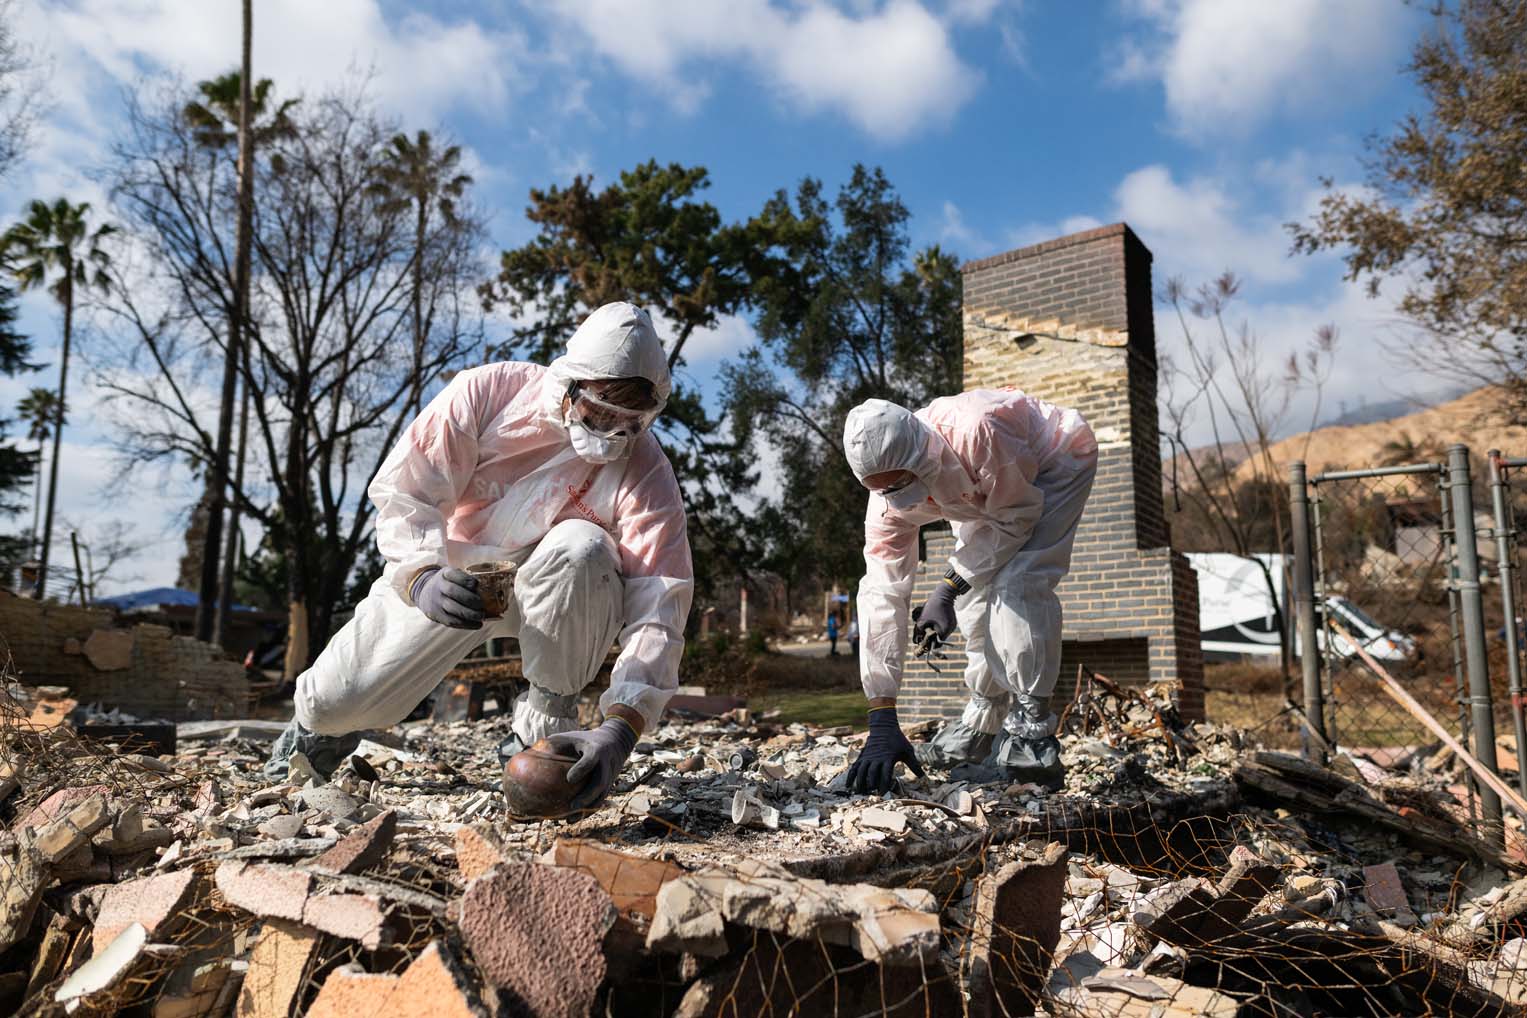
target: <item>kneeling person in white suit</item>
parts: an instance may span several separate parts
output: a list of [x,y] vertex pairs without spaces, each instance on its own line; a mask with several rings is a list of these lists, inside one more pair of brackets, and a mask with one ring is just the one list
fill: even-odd
[[[569,779],[584,784],[574,805],[588,807],[605,796],[643,730],[656,724],[675,686],[694,581],[683,504],[674,472],[649,428],[671,391],[666,356],[648,315],[629,303],[612,303],[590,314],[551,366],[503,361],[459,373],[412,423],[367,490],[377,509],[377,543],[387,562],[382,576],[295,687],[295,719],[274,746],[267,772],[281,777],[294,750],[327,774],[354,748],[358,730],[400,723],[464,655],[494,637],[518,637],[528,691],[515,701],[508,753],[546,737],[581,757]],[[486,620],[470,564],[504,559],[519,563],[510,604],[502,618]],[[576,703],[618,637],[621,649],[600,706],[606,720],[592,731],[577,731]]]
[[[1063,776],[1050,701],[1059,672],[1061,608],[1054,588],[1068,572],[1076,529],[1096,472],[1097,444],[1082,415],[1010,389],[973,391],[937,399],[916,413],[882,400],[870,400],[850,411],[845,424],[845,452],[856,477],[871,491],[865,525],[866,574],[858,591],[861,679],[870,704],[870,736],[847,776],[856,791],[888,790],[898,761],[921,773],[917,759],[950,767],[967,761],[998,768],[1011,778],[1057,787]],[[956,627],[964,632],[970,698],[961,717],[916,754],[899,727],[895,707],[908,646],[910,602],[917,567],[919,526],[942,519],[952,521],[956,542],[948,570],[917,615],[916,640],[947,639]]]

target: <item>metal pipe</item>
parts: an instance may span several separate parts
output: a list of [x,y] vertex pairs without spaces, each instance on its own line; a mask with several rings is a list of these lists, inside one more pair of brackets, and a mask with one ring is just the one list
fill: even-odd
[[1290,494],[1292,550],[1294,561],[1295,610],[1299,634],[1305,715],[1321,741],[1305,739],[1306,757],[1317,763],[1325,763],[1325,753],[1321,743],[1330,743],[1326,733],[1320,672],[1320,654],[1315,615],[1315,600],[1310,536],[1308,491],[1304,462],[1296,461],[1290,465]]
[[1330,482],[1400,475],[1439,474],[1445,470],[1441,464],[1417,464],[1413,465],[1328,472],[1317,475],[1310,479],[1311,483],[1317,484]]
[[[1339,724],[1340,704],[1336,696],[1335,677],[1340,663],[1334,658],[1330,627],[1330,614],[1322,609],[1326,600],[1325,581],[1327,570],[1324,553],[1325,548],[1323,514],[1324,500],[1317,485],[1311,483],[1308,488],[1308,514],[1310,525],[1310,542],[1313,548],[1312,602],[1317,608],[1317,660],[1319,687],[1322,691],[1324,713],[1321,724],[1330,745],[1339,745],[1341,737]],[[1319,643],[1322,636],[1325,643]]]
[[[1473,510],[1468,448],[1456,443],[1449,450],[1449,472],[1458,568],[1458,586],[1464,632],[1465,654],[1469,685],[1475,757],[1492,772],[1498,774],[1492,699],[1489,678],[1484,617]],[[1504,845],[1501,796],[1487,786],[1479,788],[1486,839],[1497,845]]]
[[1499,460],[1504,467],[1514,468],[1527,466],[1527,458],[1515,457],[1503,457]]
[[1490,477],[1494,515],[1498,573],[1504,615],[1509,687],[1517,758],[1518,790],[1527,797],[1527,767],[1523,766],[1523,755],[1527,750],[1527,716],[1523,710],[1520,652],[1520,636],[1516,621],[1514,549],[1516,535],[1513,517],[1509,509],[1506,468],[1499,450],[1490,450],[1489,455]]

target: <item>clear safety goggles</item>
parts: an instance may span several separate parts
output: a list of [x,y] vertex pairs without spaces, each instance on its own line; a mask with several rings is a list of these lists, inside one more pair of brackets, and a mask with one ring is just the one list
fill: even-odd
[[612,403],[598,397],[580,383],[574,383],[570,388],[568,418],[570,422],[580,424],[591,432],[606,437],[621,435],[634,436],[649,427],[657,415],[657,410],[637,410]]
[[876,493],[884,497],[890,496],[907,488],[918,481],[916,474],[910,474],[907,479],[895,484],[880,489],[876,489]]

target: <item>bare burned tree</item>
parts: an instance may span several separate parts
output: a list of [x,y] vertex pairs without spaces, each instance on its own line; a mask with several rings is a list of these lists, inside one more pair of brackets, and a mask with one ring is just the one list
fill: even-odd
[[[1329,377],[1337,345],[1337,329],[1330,324],[1317,327],[1304,350],[1290,354],[1279,373],[1265,354],[1262,341],[1248,321],[1234,326],[1227,319],[1228,309],[1240,291],[1240,281],[1228,271],[1213,281],[1190,290],[1180,279],[1169,279],[1162,296],[1177,314],[1183,340],[1180,356],[1161,358],[1163,431],[1175,475],[1186,474],[1174,488],[1174,538],[1183,550],[1232,552],[1260,565],[1280,628],[1287,636],[1274,578],[1263,555],[1289,551],[1285,521],[1289,509],[1287,482],[1271,448],[1288,427],[1297,396],[1304,391],[1314,396],[1306,432],[1318,424],[1324,385]],[[1283,662],[1286,673],[1290,648],[1284,639]]]
[[16,0],[0,0],[0,178],[4,178],[8,172],[21,158],[41,109],[45,77],[31,52],[17,36]]
[[[305,100],[293,108],[291,130],[258,150],[252,219],[253,261],[242,373],[251,399],[250,470],[231,487],[237,506],[264,526],[284,561],[291,617],[288,667],[300,670],[326,639],[373,518],[365,487],[408,422],[406,412],[416,392],[430,389],[478,348],[480,323],[471,289],[483,270],[476,257],[482,224],[468,213],[436,223],[425,252],[418,254],[413,219],[377,190],[377,172],[396,127],[378,118],[362,94],[348,91]],[[121,263],[103,312],[106,332],[118,338],[114,356],[98,366],[129,465],[180,460],[203,472],[216,456],[214,382],[222,365],[234,298],[233,245],[237,208],[236,176],[230,160],[210,155],[183,114],[186,94],[174,86],[130,104],[130,134],[117,148],[113,197],[138,252]],[[427,336],[414,343],[414,260],[422,260]]]

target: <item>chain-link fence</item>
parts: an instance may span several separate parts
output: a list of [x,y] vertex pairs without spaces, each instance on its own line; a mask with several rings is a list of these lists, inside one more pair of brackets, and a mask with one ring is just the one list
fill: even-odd
[[[1440,746],[1442,755],[1462,747],[1478,761],[1464,770],[1472,808],[1491,826],[1500,823],[1500,798],[1479,769],[1498,775],[1504,770],[1527,790],[1516,756],[1525,736],[1521,714],[1521,627],[1516,515],[1527,508],[1527,460],[1512,460],[1494,452],[1477,459],[1462,445],[1449,449],[1447,462],[1328,472],[1305,479],[1301,463],[1291,471],[1295,621],[1312,750],[1361,749],[1383,765],[1403,763]],[[1313,642],[1319,653],[1302,653]]]

